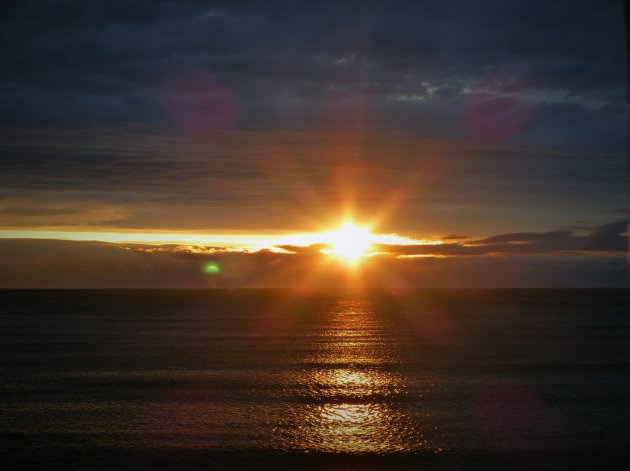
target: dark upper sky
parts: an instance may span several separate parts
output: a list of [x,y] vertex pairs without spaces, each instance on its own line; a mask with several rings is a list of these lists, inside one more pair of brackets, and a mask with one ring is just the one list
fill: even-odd
[[418,237],[441,237],[457,233],[480,240],[520,233],[569,233],[582,238],[604,227],[619,227],[627,212],[627,83],[623,3],[619,1],[454,1],[427,2],[153,1],[55,1],[5,2],[0,16],[3,66],[0,72],[0,223],[3,229],[202,231],[243,231],[308,230],[337,221],[349,205],[358,221],[382,212],[381,230]]
[[[235,125],[239,130],[314,130],[333,112],[341,127],[394,132],[423,137],[469,137],[476,132],[462,118],[480,87],[518,97],[524,114],[510,142],[525,145],[583,147],[611,151],[625,151],[626,75],[622,1],[502,1],[378,2],[356,1],[307,2],[153,1],[58,1],[10,2],[2,11],[3,52],[1,119],[4,125],[67,126],[129,122],[173,124],[164,95],[180,92],[181,81],[192,75],[213,74],[235,101],[238,116]],[[212,86],[198,84],[204,93]]]

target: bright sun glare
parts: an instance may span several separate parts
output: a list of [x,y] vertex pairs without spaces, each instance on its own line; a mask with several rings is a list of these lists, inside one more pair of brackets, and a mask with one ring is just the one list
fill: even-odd
[[369,249],[373,242],[373,236],[366,227],[356,227],[352,222],[346,222],[340,229],[327,233],[324,242],[330,244],[331,248],[321,251],[325,253],[334,255],[350,262],[355,263],[362,257],[366,256]]

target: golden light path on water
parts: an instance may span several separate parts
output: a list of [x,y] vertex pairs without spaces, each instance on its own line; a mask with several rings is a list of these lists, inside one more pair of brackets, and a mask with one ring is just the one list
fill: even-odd
[[399,359],[373,310],[373,306],[366,300],[342,300],[335,305],[331,316],[324,327],[309,334],[308,355],[295,360],[299,364],[318,365],[314,368],[303,370],[294,378],[305,391],[307,404],[295,407],[292,413],[283,419],[276,429],[277,447],[288,451],[351,453],[434,452],[442,451],[427,440],[417,423],[418,410],[412,411],[399,400],[413,384],[395,369]]
[[[279,304],[262,316],[266,329],[257,324],[250,330],[239,328],[209,343],[201,335],[193,356],[198,362],[198,368],[183,368],[152,373],[148,379],[166,381],[173,385],[166,396],[156,396],[136,422],[128,422],[130,434],[139,429],[144,432],[133,439],[144,448],[176,447],[192,455],[212,450],[271,450],[286,453],[386,454],[399,453],[442,453],[445,442],[427,398],[435,396],[435,381],[431,374],[409,370],[407,361],[396,345],[393,334],[378,306],[362,295],[335,299],[318,297],[302,304]],[[133,380],[140,380],[147,374],[141,371]],[[292,325],[283,324],[287,320],[293,320]],[[173,349],[164,355],[174,355]]]

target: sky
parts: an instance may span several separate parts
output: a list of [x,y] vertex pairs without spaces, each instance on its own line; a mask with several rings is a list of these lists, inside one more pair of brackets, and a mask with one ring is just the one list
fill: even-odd
[[[0,16],[2,65],[0,81],[0,288],[338,287],[342,284],[376,287],[540,287],[627,286],[628,142],[628,88],[623,1],[322,1],[114,1],[7,1]],[[324,253],[335,244],[324,236],[350,220],[379,236],[359,263],[348,263]]]

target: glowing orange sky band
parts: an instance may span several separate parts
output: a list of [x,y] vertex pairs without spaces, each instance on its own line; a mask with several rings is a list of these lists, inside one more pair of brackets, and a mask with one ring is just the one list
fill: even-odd
[[[329,232],[321,232],[290,234],[248,234],[228,233],[220,234],[169,232],[160,233],[142,232],[112,232],[90,231],[55,231],[23,230],[0,230],[0,239],[50,239],[74,241],[94,241],[112,243],[147,244],[151,245],[170,244],[184,245],[189,244],[208,246],[209,245],[225,248],[232,248],[252,250],[257,250],[283,245],[307,246],[313,244],[327,242]],[[414,239],[393,234],[372,234],[372,243],[403,245],[428,244],[436,244],[440,242],[430,240]]]

